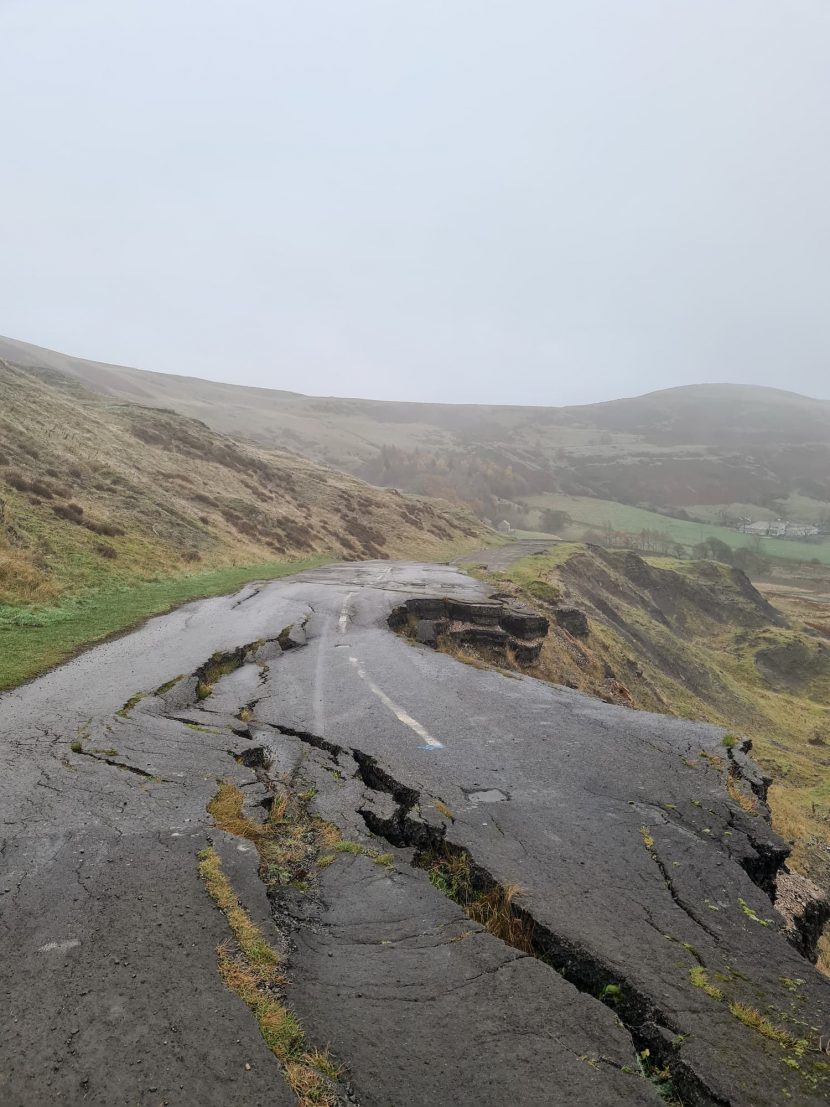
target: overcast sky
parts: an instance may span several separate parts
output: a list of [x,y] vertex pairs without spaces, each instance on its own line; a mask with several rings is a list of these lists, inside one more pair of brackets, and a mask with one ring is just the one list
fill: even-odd
[[451,401],[555,404],[598,400],[696,381],[753,381],[830,398],[830,4],[823,0],[450,0],[200,0],[0,0],[0,333],[82,356],[162,370],[315,393]]

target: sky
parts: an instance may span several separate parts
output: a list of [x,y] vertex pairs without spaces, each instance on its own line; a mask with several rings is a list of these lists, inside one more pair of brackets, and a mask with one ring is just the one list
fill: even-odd
[[477,0],[170,0],[0,0],[0,333],[79,356],[170,372],[311,393],[452,402],[555,404],[589,402],[695,382],[729,381],[764,384],[830,398],[830,7],[825,0]]

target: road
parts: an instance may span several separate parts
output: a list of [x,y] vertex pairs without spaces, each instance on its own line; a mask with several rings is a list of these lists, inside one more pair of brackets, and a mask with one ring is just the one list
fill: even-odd
[[560,539],[552,538],[548,539],[521,539],[500,546],[462,555],[456,559],[455,563],[461,566],[466,564],[473,565],[493,571],[499,571],[507,569],[517,561],[535,555],[543,555],[553,547],[561,543]]
[[[0,698],[0,985],[4,1014],[0,1054],[0,1103],[13,1107],[47,1104],[250,1105],[297,1102],[245,1004],[221,982],[215,951],[231,934],[197,874],[197,853],[212,843],[242,904],[286,961],[284,995],[314,1046],[327,1047],[344,1067],[331,1092],[337,1102],[366,1105],[657,1104],[771,1105],[827,1103],[827,1072],[817,1047],[830,1031],[830,985],[785,939],[768,893],[787,851],[764,819],[763,784],[740,749],[726,750],[718,728],[620,708],[527,677],[478,669],[395,635],[385,625],[391,610],[410,595],[486,598],[487,589],[453,566],[374,562],[329,567],[180,608]],[[327,820],[360,848],[266,896],[251,841],[219,829],[207,809],[221,779],[235,781],[258,816],[281,790],[302,790],[312,817]],[[412,861],[446,843],[473,868],[482,887],[511,895],[524,938],[518,949],[474,922]],[[195,675],[212,654],[251,644],[251,652],[204,693]],[[742,788],[754,783],[758,813],[745,812],[725,790],[730,766]],[[373,862],[372,849],[391,854],[385,865]]]

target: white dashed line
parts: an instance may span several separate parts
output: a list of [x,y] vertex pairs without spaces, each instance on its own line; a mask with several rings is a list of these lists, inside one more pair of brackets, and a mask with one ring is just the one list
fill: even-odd
[[423,740],[426,746],[436,749],[444,748],[443,743],[432,737],[420,723],[399,706],[369,678],[358,659],[352,655],[349,659],[360,677],[388,709],[404,724]]
[[349,604],[354,595],[353,591],[346,596],[338,621],[338,628],[341,635],[346,633],[349,624],[350,614]]

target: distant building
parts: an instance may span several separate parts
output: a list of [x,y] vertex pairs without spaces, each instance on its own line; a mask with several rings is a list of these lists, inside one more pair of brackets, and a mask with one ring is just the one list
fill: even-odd
[[503,520],[499,522],[496,528],[499,532],[503,534],[508,535],[514,533],[513,528],[507,520]]
[[816,525],[801,523],[791,523],[781,519],[770,521],[759,521],[742,525],[739,530],[751,535],[785,538],[799,538],[817,536],[820,532]]

